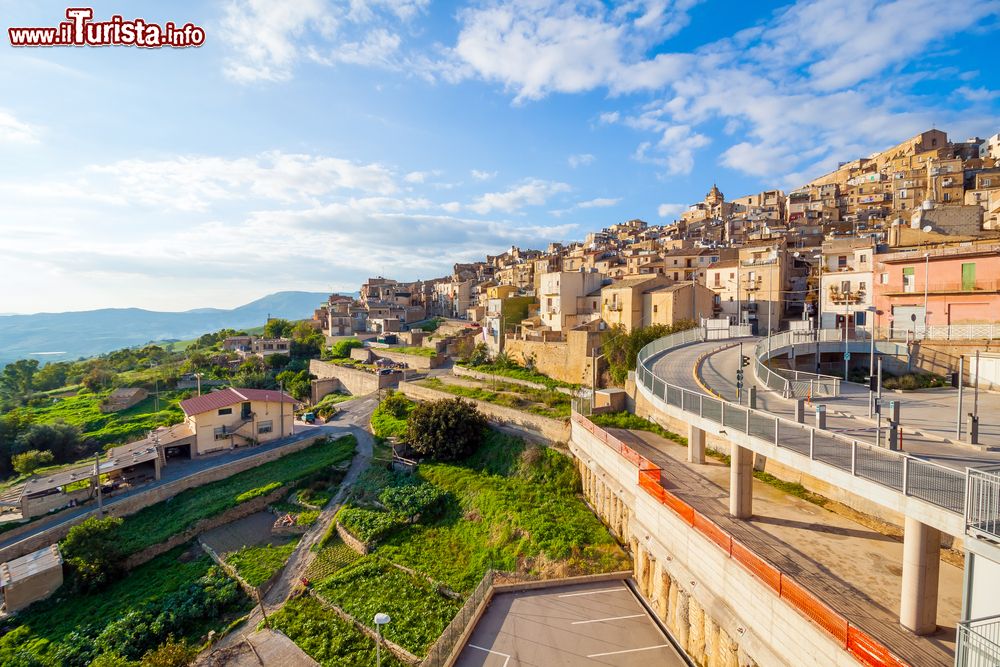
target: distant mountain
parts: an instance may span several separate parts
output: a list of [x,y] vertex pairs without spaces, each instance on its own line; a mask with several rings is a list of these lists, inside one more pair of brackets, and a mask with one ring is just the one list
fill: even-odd
[[289,319],[310,319],[314,310],[329,297],[327,293],[292,291],[285,291],[272,294],[231,310],[204,308],[181,312],[163,312],[132,308],[0,316],[0,365],[21,358],[35,358],[44,362],[76,359],[155,341],[191,339],[223,328],[241,329],[262,326],[268,316]]

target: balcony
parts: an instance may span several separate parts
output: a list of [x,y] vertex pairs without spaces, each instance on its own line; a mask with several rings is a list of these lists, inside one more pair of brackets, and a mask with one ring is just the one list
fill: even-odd
[[994,667],[1000,664],[1000,615],[959,622],[957,631],[956,659],[955,663],[956,667]]
[[841,291],[839,287],[835,287],[831,286],[829,293],[829,299],[832,303],[841,305],[852,304],[856,304],[864,302],[866,297],[866,292],[862,291]]
[[[969,293],[988,294],[1000,294],[1000,279],[984,279],[971,282],[930,283],[927,290],[928,294],[940,295]],[[918,285],[908,288],[893,287],[886,290],[885,295],[890,296],[900,296],[924,292],[923,287]]]

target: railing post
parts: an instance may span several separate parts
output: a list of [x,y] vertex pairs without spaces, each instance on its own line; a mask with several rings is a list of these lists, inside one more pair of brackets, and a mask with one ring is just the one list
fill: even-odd
[[856,476],[856,471],[857,451],[858,441],[853,439],[851,449],[851,472],[852,476]]
[[778,446],[779,440],[779,430],[780,420],[775,416],[774,438],[774,442],[775,446]]
[[908,481],[909,471],[909,466],[910,456],[904,456],[903,461],[903,468],[902,491],[905,497],[909,495]]
[[704,418],[704,414],[703,407],[704,396],[703,394],[699,394],[699,400],[698,413],[700,418]]
[[815,429],[810,428],[809,434],[809,457],[811,460],[814,459],[815,431]]
[[720,422],[724,427],[725,425],[725,409],[726,403],[725,399],[720,401],[721,405],[721,411]]

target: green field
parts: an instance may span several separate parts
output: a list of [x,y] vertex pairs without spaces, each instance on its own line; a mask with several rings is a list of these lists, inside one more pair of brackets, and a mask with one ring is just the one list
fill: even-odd
[[[304,596],[288,601],[280,611],[270,617],[272,627],[284,633],[315,660],[326,667],[374,667],[376,663],[376,649],[374,641],[332,612],[328,610],[312,597]],[[382,652],[382,663],[383,667],[404,667],[401,663],[386,651]]]
[[124,552],[130,554],[159,543],[192,526],[200,520],[220,513],[238,504],[241,496],[247,499],[270,485],[285,485],[325,472],[353,458],[356,445],[354,436],[348,435],[331,442],[319,441],[305,449],[222,480],[184,491],[170,499],[146,508],[126,518],[120,529],[119,543]]
[[405,346],[401,347],[379,348],[371,348],[377,355],[381,349],[389,352],[393,352],[413,356],[429,357],[428,358],[437,356],[437,352],[433,348],[410,346]]
[[559,387],[577,389],[579,385],[557,380],[536,371],[519,366],[488,364],[475,365],[459,363],[460,366],[479,372],[528,381],[544,385],[550,389]]
[[84,438],[91,438],[102,444],[118,444],[140,439],[157,427],[175,424],[183,420],[183,415],[178,402],[191,392],[164,391],[160,395],[160,411],[155,411],[155,398],[151,396],[129,409],[114,413],[101,413],[99,404],[110,392],[95,393],[85,392],[75,396],[53,399],[52,403],[44,407],[28,408],[36,423],[53,423],[59,421],[79,427]]
[[282,569],[299,542],[299,538],[295,537],[282,544],[273,545],[269,544],[250,546],[245,547],[229,555],[225,559],[226,563],[233,566],[243,580],[252,586],[259,586],[270,580],[272,576]]
[[386,613],[393,619],[383,630],[386,638],[418,656],[424,655],[461,607],[461,602],[444,596],[425,579],[411,575],[374,556],[367,556],[318,585],[317,592],[325,599],[371,627],[375,613]]
[[554,419],[568,419],[571,414],[571,396],[552,390],[540,390],[510,383],[500,382],[491,383],[463,377],[462,382],[473,382],[476,386],[447,382],[435,377],[416,382],[421,386],[449,393],[456,396],[475,399]]
[[305,576],[309,581],[319,581],[331,576],[343,568],[358,560],[362,556],[342,542],[336,532],[332,531],[324,539],[320,546],[313,548],[317,551],[314,559],[307,569]]
[[[169,595],[182,595],[204,577],[217,570],[208,556],[198,552],[193,559],[183,546],[162,555],[139,567],[101,592],[89,595],[71,594],[64,588],[52,598],[37,604],[7,621],[5,635],[0,638],[0,665],[89,665],[88,651],[100,650],[98,644],[108,644],[110,623],[125,619],[130,614],[148,607],[152,608]],[[226,627],[228,620],[245,612],[252,604],[244,594],[238,593],[233,603],[220,613],[206,609],[200,620],[189,624],[184,637],[196,641],[208,630]],[[136,627],[139,632],[154,633],[156,629]],[[213,581],[222,582],[215,573]]]

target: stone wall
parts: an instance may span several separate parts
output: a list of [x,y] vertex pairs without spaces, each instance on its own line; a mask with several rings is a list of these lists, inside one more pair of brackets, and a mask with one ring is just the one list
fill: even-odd
[[543,341],[523,340],[512,337],[505,338],[504,349],[506,353],[519,363],[526,364],[526,358],[533,357],[535,367],[542,373],[557,380],[577,384],[591,385],[593,375],[592,364],[593,347],[599,345],[600,333],[584,331],[566,331],[565,341]]
[[346,391],[353,395],[364,395],[372,393],[382,388],[394,386],[402,378],[400,374],[379,375],[348,367],[312,359],[310,363],[309,372],[318,378],[312,382],[312,400],[314,404],[333,391]]
[[[146,507],[170,498],[187,489],[200,486],[229,477],[235,474],[261,465],[306,448],[323,435],[318,434],[287,445],[192,474],[183,478],[157,486],[105,505],[105,514],[122,517],[132,514]],[[35,534],[0,550],[0,562],[4,562],[27,554],[63,539],[68,533],[71,527],[96,514],[95,509]]]
[[[498,429],[525,438],[547,444],[565,442],[569,441],[570,431],[569,422],[540,416],[474,399],[464,399],[473,402],[489,421]],[[400,382],[399,389],[403,394],[415,400],[426,401],[456,398],[453,394],[425,387],[409,382]]]
[[452,374],[462,377],[470,377],[481,380],[503,382],[528,387],[534,389],[545,390],[549,387],[539,383],[482,372],[456,365],[452,367]]
[[443,354],[438,354],[432,357],[395,352],[390,348],[370,348],[375,356],[385,358],[398,363],[405,363],[409,368],[424,369],[424,370],[438,368],[444,364],[446,358]]

